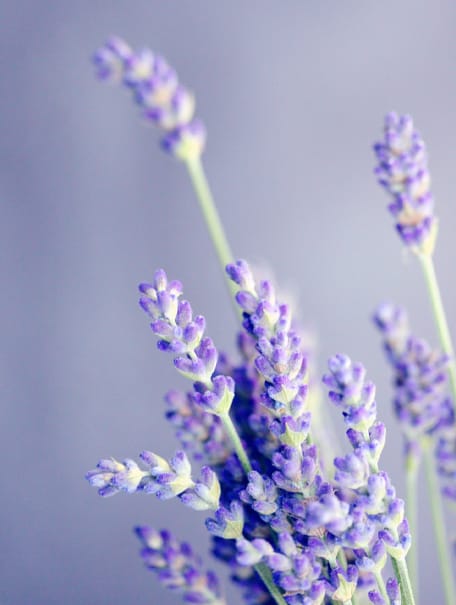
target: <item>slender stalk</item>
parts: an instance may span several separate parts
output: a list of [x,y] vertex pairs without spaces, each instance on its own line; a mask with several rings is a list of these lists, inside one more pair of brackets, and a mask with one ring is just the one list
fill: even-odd
[[[234,301],[237,288],[226,276],[225,269],[227,265],[233,261],[233,256],[219,216],[200,158],[196,158],[185,162],[208,230],[231,295],[230,300]],[[231,441],[237,455],[246,474],[251,471],[252,467],[231,417],[227,413],[220,416],[223,426]],[[274,582],[271,572],[265,564],[259,562],[254,568],[268,590],[271,596],[277,605],[287,605],[287,604],[279,589]],[[236,314],[242,316],[239,307],[234,303]]]
[[411,581],[416,596],[418,600],[418,516],[418,503],[417,482],[419,466],[415,463],[412,468],[406,467],[406,509],[410,532],[412,539],[412,544],[407,557]]
[[[225,269],[228,264],[233,262],[233,256],[221,221],[204,170],[201,159],[197,157],[185,161],[186,166],[202,213],[213,244],[224,275],[225,275],[229,289],[233,299],[237,290],[235,285],[226,276]],[[240,311],[236,304],[236,312],[240,315]]]
[[430,440],[424,443],[424,460],[430,501],[439,561],[444,590],[445,598],[447,605],[454,605],[456,602],[456,592],[451,564],[451,560],[446,538],[446,533],[444,521],[441,493],[436,474],[435,462]]
[[275,602],[279,605],[287,605],[287,604],[279,589],[275,584],[273,580],[272,575],[268,567],[263,563],[259,563],[253,567],[257,573],[260,577],[263,582],[268,589]]
[[231,418],[228,413],[220,415],[223,426],[231,441],[237,455],[246,474],[252,470],[252,467],[241,441],[235,426]]
[[411,584],[407,566],[405,559],[398,559],[391,557],[393,569],[397,580],[399,584],[402,597],[402,605],[416,605]]
[[450,358],[448,369],[450,383],[453,399],[453,405],[456,405],[456,363],[454,357],[454,349],[443,303],[437,278],[433,261],[432,256],[423,254],[419,256],[431,302],[433,314],[437,329],[442,349]]
[[[224,428],[233,444],[236,453],[246,474],[252,470],[252,468],[246,452],[239,437],[237,430],[228,413],[220,415],[220,417]],[[287,605],[285,600],[276,584],[275,585],[270,569],[263,563],[258,563],[254,568],[269,592],[271,596],[277,605]]]
[[379,572],[378,570],[374,572],[375,577],[380,593],[386,603],[388,603],[389,599],[383,577],[380,571]]

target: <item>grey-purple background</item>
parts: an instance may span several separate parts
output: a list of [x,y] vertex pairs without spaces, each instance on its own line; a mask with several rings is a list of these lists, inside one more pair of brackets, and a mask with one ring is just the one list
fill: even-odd
[[[101,456],[134,457],[145,447],[169,456],[175,449],[172,431],[163,418],[162,396],[170,386],[185,386],[167,357],[157,352],[146,318],[137,306],[136,286],[160,266],[183,281],[194,309],[206,315],[210,333],[220,347],[232,351],[236,325],[216,261],[183,168],[158,150],[156,133],[144,125],[124,92],[95,82],[89,56],[112,32],[124,36],[134,46],[148,45],[164,54],[197,95],[199,113],[210,132],[205,164],[235,254],[272,268],[281,286],[295,293],[303,320],[318,330],[321,367],[329,354],[342,350],[365,363],[378,386],[378,403],[389,432],[384,462],[403,494],[400,437],[391,414],[389,377],[369,315],[377,303],[388,298],[407,304],[417,333],[436,340],[421,276],[414,258],[405,259],[385,207],[387,200],[374,181],[371,142],[379,135],[383,114],[391,109],[412,113],[428,144],[441,228],[436,258],[451,324],[456,322],[455,248],[456,4],[450,0],[360,2],[166,0],[104,1],[3,0],[0,9],[1,88],[0,107],[0,170],[2,287],[1,374],[2,459],[0,605],[151,604],[178,603],[178,597],[163,591],[141,564],[131,527],[138,522],[170,527],[206,552],[208,543],[201,514],[186,510],[179,502],[161,503],[152,497],[120,495],[105,502],[84,482],[84,474]],[[429,515],[423,511],[419,539],[426,562],[421,567],[422,603],[441,602],[440,580]],[[229,588],[230,605],[241,603],[237,590]],[[425,486],[419,504],[427,506]]]

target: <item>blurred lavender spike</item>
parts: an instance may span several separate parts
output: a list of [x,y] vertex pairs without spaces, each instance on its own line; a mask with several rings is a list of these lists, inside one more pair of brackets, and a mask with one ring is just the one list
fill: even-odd
[[437,219],[434,214],[434,202],[430,187],[430,175],[428,170],[426,146],[420,134],[415,129],[411,117],[392,112],[386,115],[384,123],[384,139],[374,144],[374,150],[378,163],[375,169],[378,181],[393,199],[388,208],[396,220],[396,228],[404,244],[411,249],[420,253],[429,255],[433,252],[437,231]]
[[176,72],[163,57],[147,49],[134,52],[122,38],[112,37],[93,54],[93,62],[99,79],[123,85],[130,90],[134,99],[141,109],[144,117],[164,132],[162,148],[178,159],[189,159],[201,156],[205,145],[206,135],[204,125],[194,117],[195,101],[193,94],[180,83]]
[[447,369],[449,357],[433,349],[425,340],[414,337],[410,331],[406,312],[403,308],[389,303],[383,303],[376,310],[373,320],[383,336],[383,346],[388,360],[393,369],[394,399],[394,409],[406,441],[405,450],[408,464],[413,466],[418,463],[421,456],[421,444],[424,436],[433,435],[436,431],[452,423],[452,404],[446,392],[448,386]]
[[168,531],[164,530],[158,531],[147,526],[135,527],[135,532],[141,542],[142,547],[141,556],[147,568],[156,572],[159,580],[166,588],[179,591],[185,603],[189,603],[205,605],[227,605],[221,593],[220,581],[214,572],[205,570],[199,557],[195,555],[190,545],[184,542],[180,542]]

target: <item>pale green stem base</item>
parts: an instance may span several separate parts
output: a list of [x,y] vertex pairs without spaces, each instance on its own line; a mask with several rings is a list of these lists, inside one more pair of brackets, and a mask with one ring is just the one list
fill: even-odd
[[418,602],[419,591],[418,580],[418,505],[417,482],[419,468],[417,464],[413,469],[406,469],[406,511],[409,528],[412,539],[412,544],[409,552],[407,558],[411,582]]
[[441,493],[436,474],[436,470],[432,447],[430,441],[423,446],[426,475],[428,484],[430,502],[436,542],[438,552],[439,564],[442,578],[446,604],[449,605],[456,605],[456,592],[451,563],[451,559],[446,538],[446,533],[444,521],[442,499]]
[[[233,302],[237,289],[235,285],[227,276],[225,270],[226,266],[233,262],[233,257],[219,216],[208,184],[200,158],[196,158],[185,162],[208,230],[231,295]],[[224,428],[233,445],[235,451],[246,474],[253,470],[231,417],[227,413],[220,416]],[[279,589],[274,583],[271,572],[263,563],[255,564],[255,569],[277,605],[287,605]],[[234,303],[237,316],[242,316],[239,307]]]
[[[228,413],[227,413],[220,416],[223,426],[231,441],[237,455],[246,474],[252,470],[252,467],[238,434],[235,426]],[[258,574],[277,605],[287,605],[287,604],[279,589],[275,584],[270,570],[264,563],[260,563],[254,566],[255,570]]]
[[227,412],[227,414],[219,415],[225,430],[229,437],[233,445],[235,451],[246,474],[250,472],[252,468],[246,452],[243,446],[234,424],[231,418]]
[[408,572],[407,564],[405,559],[396,559],[392,557],[391,559],[394,572],[397,580],[399,584],[402,598],[402,605],[416,605],[410,580]]
[[257,573],[260,577],[263,582],[268,589],[275,602],[279,605],[287,605],[287,604],[279,589],[275,584],[273,580],[272,575],[268,567],[263,563],[258,564],[253,567]]
[[[237,291],[235,284],[227,277],[225,270],[226,266],[233,262],[233,256],[218,213],[200,158],[189,159],[185,161],[186,166],[193,186],[208,230],[220,264],[222,269],[223,274],[226,279],[231,294],[232,301]],[[240,315],[240,308],[235,304],[237,314]]]
[[419,256],[430,298],[434,317],[442,349],[450,358],[448,369],[453,400],[453,405],[456,405],[456,363],[454,357],[454,350],[442,299],[433,261],[432,256],[421,255]]
[[383,577],[380,571],[375,571],[377,572],[374,572],[375,577],[379,591],[385,602],[385,603],[389,603],[389,598],[387,594],[386,588]]

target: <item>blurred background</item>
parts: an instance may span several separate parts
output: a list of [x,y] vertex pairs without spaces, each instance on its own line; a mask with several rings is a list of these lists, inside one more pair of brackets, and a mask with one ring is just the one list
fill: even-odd
[[[0,161],[1,335],[2,451],[0,605],[147,604],[180,602],[178,597],[164,591],[142,564],[131,528],[137,523],[170,528],[206,553],[210,542],[203,526],[204,515],[186,509],[178,502],[162,503],[151,497],[121,495],[105,501],[83,480],[101,456],[134,457],[144,448],[171,455],[177,446],[164,415],[163,394],[172,386],[186,388],[167,356],[158,353],[146,318],[137,305],[137,283],[149,279],[159,265],[181,281],[195,310],[206,315],[209,332],[219,347],[233,353],[236,324],[222,278],[183,166],[159,151],[157,133],[142,122],[125,91],[96,83],[89,59],[110,34],[120,34],[135,47],[149,46],[165,55],[197,97],[197,111],[210,133],[204,161],[234,253],[272,271],[281,287],[294,295],[302,322],[316,330],[321,372],[329,355],[340,350],[365,363],[378,388],[378,404],[389,431],[383,462],[402,494],[401,439],[391,412],[390,376],[370,316],[378,302],[389,299],[407,305],[415,332],[437,342],[418,263],[404,254],[385,207],[388,200],[373,178],[372,142],[379,137],[384,113],[392,109],[412,114],[430,149],[433,184],[441,226],[436,259],[451,324],[456,328],[454,263],[456,220],[455,144],[456,122],[456,3],[447,1],[326,2],[261,0],[220,2],[206,0],[62,1],[3,0],[0,9],[2,71]],[[422,512],[419,540],[426,558],[420,572],[422,603],[441,603],[442,595],[430,517]],[[229,604],[240,605],[239,591],[229,588]],[[419,503],[427,502],[424,485]]]

